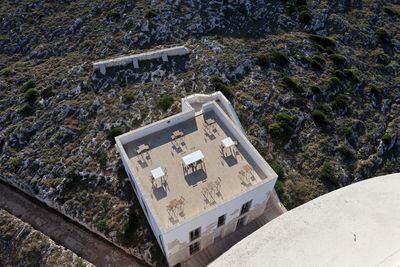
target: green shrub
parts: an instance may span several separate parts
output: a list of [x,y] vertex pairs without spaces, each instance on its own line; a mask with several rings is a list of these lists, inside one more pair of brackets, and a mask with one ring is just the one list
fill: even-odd
[[25,115],[30,114],[33,110],[33,108],[31,104],[27,103],[28,104],[25,104],[22,108],[18,110],[18,112]]
[[9,77],[13,72],[13,70],[9,67],[5,68],[4,67],[1,71],[0,69],[0,75],[2,76]]
[[391,143],[392,137],[389,133],[385,133],[382,137],[381,140],[382,138],[383,143],[387,145]]
[[86,267],[86,265],[82,259],[80,258],[77,259],[76,267]]
[[376,62],[377,64],[388,65],[390,63],[390,59],[389,58],[386,54],[382,53],[380,53],[376,55]]
[[349,158],[353,158],[354,154],[354,153],[350,146],[349,146],[345,144],[341,144],[341,145],[337,147],[337,151],[345,157]]
[[10,159],[11,164],[14,169],[18,169],[21,165],[22,161],[22,158],[20,157],[15,157]]
[[25,82],[22,86],[22,90],[25,92],[29,89],[35,88],[36,87],[36,83],[32,80],[29,80]]
[[45,88],[40,92],[40,95],[45,98],[50,97],[52,94],[52,90],[50,86],[49,86]]
[[318,109],[314,109],[311,113],[311,115],[315,122],[321,124],[327,124],[327,117],[325,113],[322,110]]
[[342,94],[339,94],[335,96],[332,102],[332,107],[336,109],[343,109],[347,107],[348,105],[349,99],[346,95]]
[[111,129],[107,135],[107,138],[112,141],[114,140],[114,138],[122,134],[123,134],[123,130],[121,128],[117,127],[112,129]]
[[275,172],[278,176],[278,179],[283,180],[285,178],[285,174],[284,167],[277,161],[275,160],[270,163],[271,168],[275,171]]
[[25,96],[26,101],[27,101],[32,104],[38,99],[39,95],[36,89],[31,88],[26,91]]
[[339,70],[335,70],[333,74],[333,76],[341,80],[344,80],[346,77],[346,75],[343,71]]
[[347,136],[351,136],[352,134],[352,128],[350,127],[347,127],[343,128],[343,133]]
[[224,83],[221,78],[217,75],[213,75],[210,80],[212,84],[216,91],[220,91],[226,97],[229,99],[233,99],[234,97],[234,95],[229,85]]
[[279,112],[276,116],[276,121],[278,122],[273,123],[268,126],[268,130],[272,138],[279,139],[284,141],[290,139],[291,136],[294,132],[297,119],[295,116],[291,116],[288,114],[284,112]]
[[166,95],[161,96],[158,103],[159,107],[164,111],[166,111],[171,107],[174,102],[174,97],[168,94],[164,94]]
[[302,54],[303,55],[298,55],[297,57],[301,62],[305,64],[309,64],[310,63],[310,59],[304,55]]
[[262,54],[261,54],[257,56],[257,64],[262,67],[268,67],[269,65],[269,59],[266,55]]
[[360,81],[358,77],[357,71],[354,69],[343,69],[343,73],[345,74],[347,78],[355,82],[359,82]]
[[284,66],[288,65],[289,64],[289,60],[287,54],[283,52],[275,50],[271,52],[269,57],[271,61],[279,65]]
[[309,39],[316,43],[320,45],[324,48],[335,48],[335,41],[331,38],[318,35],[312,34],[310,36],[309,34]]
[[152,18],[157,16],[157,12],[156,11],[152,9],[147,9],[149,10],[146,10],[144,17],[148,19]]
[[107,161],[107,152],[104,150],[102,149],[97,152],[96,157],[97,160],[101,166],[105,166]]
[[375,33],[377,38],[380,42],[385,43],[389,42],[390,38],[389,34],[386,30],[382,28],[379,28],[375,30]]
[[122,97],[122,101],[124,104],[128,104],[132,102],[134,99],[134,94],[131,92],[127,92],[123,94]]
[[314,94],[319,94],[323,91],[316,85],[314,85],[310,87],[311,92]]
[[322,65],[317,61],[312,59],[311,62],[311,67],[316,70],[323,70],[323,65]]
[[305,24],[309,24],[311,22],[312,18],[311,14],[308,10],[304,10],[299,13],[299,19],[301,23]]
[[291,89],[296,93],[302,93],[304,91],[301,85],[299,85],[296,81],[289,77],[285,75],[282,77],[282,81],[285,88]]
[[119,10],[113,9],[111,10],[109,10],[107,14],[107,18],[110,19],[117,19],[121,17],[121,16],[118,11]]
[[384,6],[383,6],[382,10],[386,13],[391,16],[394,16],[400,18],[400,9],[399,9],[396,7],[390,5],[386,5]]
[[329,57],[336,66],[341,66],[345,65],[347,61],[346,57],[343,56],[338,54],[333,54],[329,55]]
[[332,90],[339,86],[341,84],[340,80],[336,77],[333,77],[329,78],[327,82],[327,86],[329,90]]
[[320,169],[320,177],[323,181],[328,182],[335,184],[337,183],[336,178],[334,174],[334,170],[331,162],[324,162]]
[[106,220],[104,219],[99,219],[96,223],[96,227],[99,231],[103,232],[107,232],[109,231],[109,227]]
[[275,184],[275,190],[280,197],[284,192],[284,182],[281,180],[277,180]]

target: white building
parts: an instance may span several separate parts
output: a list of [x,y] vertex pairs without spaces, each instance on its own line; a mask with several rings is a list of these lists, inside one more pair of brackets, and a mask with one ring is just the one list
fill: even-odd
[[221,93],[217,92],[211,95],[193,95],[182,99],[182,112],[178,114],[116,137],[116,146],[136,194],[152,229],[170,266],[186,261],[192,255],[213,243],[216,238],[222,238],[263,213],[268,199],[278,176],[251,144],[246,137],[235,112],[229,102]]

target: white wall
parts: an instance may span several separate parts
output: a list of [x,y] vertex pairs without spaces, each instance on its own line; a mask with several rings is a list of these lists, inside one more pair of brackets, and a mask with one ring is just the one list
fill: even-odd
[[[164,234],[164,243],[167,244],[177,239],[181,242],[190,242],[190,238],[189,233],[200,226],[203,234],[206,229],[206,227],[212,223],[217,221],[219,216],[226,214],[226,220],[225,224],[227,224],[231,221],[239,216],[239,213],[232,215],[230,215],[239,209],[239,212],[243,204],[251,200],[252,200],[251,210],[258,204],[262,203],[266,200],[267,194],[272,191],[276,180],[273,179],[263,184],[258,186],[254,189],[232,199],[222,204],[195,218]],[[166,251],[168,255],[174,254],[181,249],[178,245],[172,249]]]
[[121,57],[107,60],[100,61],[93,63],[93,66],[94,70],[101,68],[103,66],[104,68],[108,67],[124,65],[128,64],[133,63],[133,60],[148,60],[162,57],[163,54],[167,54],[165,55],[170,56],[184,55],[189,53],[189,49],[188,49],[184,46],[177,46],[179,47],[175,47],[157,50],[144,53],[126,56]]
[[124,134],[117,137],[116,136],[116,140],[120,140],[121,144],[126,144],[132,141],[146,136],[153,133],[160,131],[164,129],[180,123],[186,120],[193,118],[195,115],[194,109],[192,109],[178,114],[153,123],[133,131]]

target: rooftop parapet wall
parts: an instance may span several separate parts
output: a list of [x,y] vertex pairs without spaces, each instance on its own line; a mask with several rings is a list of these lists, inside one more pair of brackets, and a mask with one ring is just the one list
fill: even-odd
[[163,49],[137,54],[126,56],[95,62],[93,64],[93,69],[95,70],[99,69],[103,76],[106,72],[106,68],[120,66],[132,63],[135,69],[139,68],[139,61],[156,59],[157,58],[162,58],[163,61],[168,62],[168,56],[180,56],[185,55],[189,53],[189,49],[184,46],[175,47]]

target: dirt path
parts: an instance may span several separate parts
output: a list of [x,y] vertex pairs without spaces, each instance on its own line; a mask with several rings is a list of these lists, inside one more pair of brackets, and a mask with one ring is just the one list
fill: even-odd
[[103,266],[107,267],[116,266],[132,267],[147,266],[133,257],[127,254],[120,249],[114,246],[104,239],[99,237],[73,222],[67,219],[63,216],[28,196],[5,184],[0,181],[0,207],[6,210],[31,225],[36,229],[51,238],[57,243],[69,249],[78,255],[99,267]]

